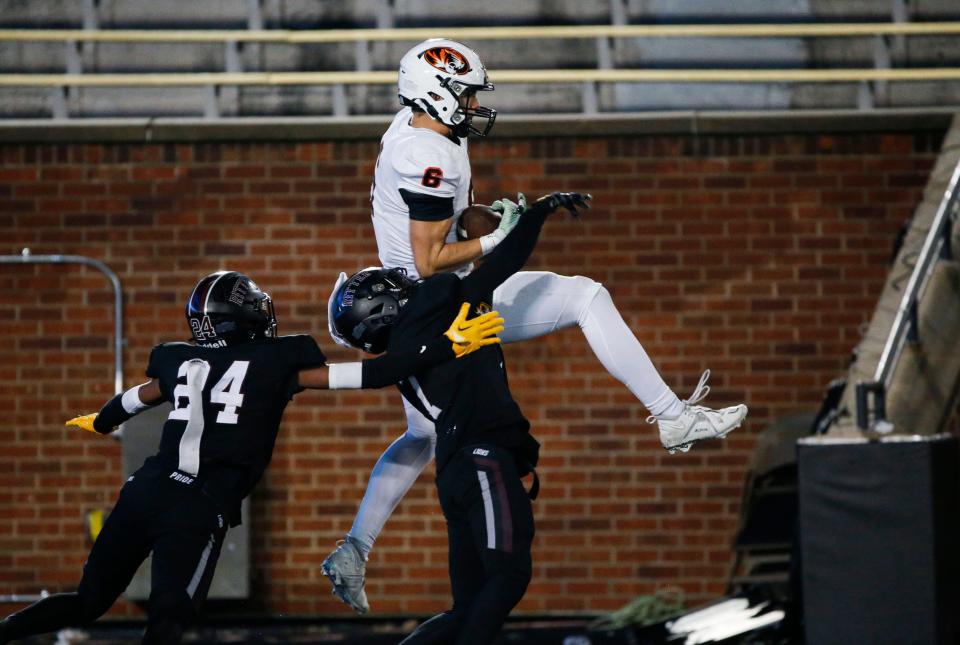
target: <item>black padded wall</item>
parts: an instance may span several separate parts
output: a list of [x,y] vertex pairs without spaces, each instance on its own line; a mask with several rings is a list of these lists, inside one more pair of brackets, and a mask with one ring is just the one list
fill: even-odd
[[958,443],[955,437],[941,435],[931,438],[890,438],[876,442],[805,439],[798,443],[801,541],[806,633],[808,645],[909,644],[927,645],[956,643],[960,609],[958,590],[958,552],[960,545],[958,494]]

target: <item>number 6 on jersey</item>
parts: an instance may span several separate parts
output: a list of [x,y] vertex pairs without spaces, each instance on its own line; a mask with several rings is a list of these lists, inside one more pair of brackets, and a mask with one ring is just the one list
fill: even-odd
[[426,187],[433,188],[439,187],[443,176],[443,172],[441,168],[437,167],[428,167],[425,171],[421,181],[421,184]]

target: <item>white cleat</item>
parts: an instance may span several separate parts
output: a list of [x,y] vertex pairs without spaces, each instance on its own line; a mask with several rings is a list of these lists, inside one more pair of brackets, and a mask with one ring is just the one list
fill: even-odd
[[709,368],[703,374],[691,397],[683,402],[684,406],[683,411],[677,418],[668,420],[658,419],[652,416],[646,418],[649,423],[658,422],[661,444],[671,454],[689,451],[693,444],[700,441],[717,438],[722,438],[741,425],[748,412],[747,407],[742,404],[716,410],[704,406],[694,405],[707,396],[711,388],[706,383],[710,375]]
[[332,593],[358,613],[363,614],[369,612],[369,606],[364,588],[365,584],[365,559],[357,548],[348,540],[341,540],[338,544],[336,549],[322,562],[322,573],[329,578],[334,587]]

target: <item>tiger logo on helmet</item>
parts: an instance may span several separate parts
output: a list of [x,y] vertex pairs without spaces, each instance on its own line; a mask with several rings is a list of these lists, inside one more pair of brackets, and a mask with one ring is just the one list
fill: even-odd
[[434,47],[423,52],[421,56],[424,60],[437,69],[445,72],[449,74],[462,75],[469,73],[472,69],[465,56],[454,49],[446,47]]

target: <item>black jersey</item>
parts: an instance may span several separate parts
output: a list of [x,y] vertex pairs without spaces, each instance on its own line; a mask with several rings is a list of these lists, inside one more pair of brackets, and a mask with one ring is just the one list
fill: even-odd
[[[524,439],[529,430],[529,424],[511,395],[506,374],[504,357],[499,345],[491,345],[464,357],[415,374],[400,383],[400,390],[413,405],[435,420],[437,436],[436,458],[439,471],[459,447],[481,442],[496,443],[510,447]],[[461,302],[471,302],[473,316],[489,311],[490,297],[471,292],[469,275],[465,281],[453,274],[440,274],[429,278],[417,285],[415,293],[404,307],[392,332],[388,353],[395,351],[394,339],[404,346],[410,343],[425,344],[438,333],[442,333],[456,316]]]
[[146,375],[158,380],[164,397],[175,406],[164,424],[159,451],[153,462],[201,480],[205,490],[229,506],[232,515],[262,475],[270,460],[284,409],[298,389],[297,376],[299,370],[323,365],[326,359],[313,338],[306,335],[291,335],[217,348],[206,348],[186,343],[166,343],[153,348]]
[[[499,345],[490,345],[460,359],[419,371],[399,383],[399,389],[407,400],[435,422],[437,436],[436,457],[438,473],[461,447],[482,443],[501,445],[514,451],[522,465],[536,466],[538,444],[529,434],[530,426],[510,392],[503,353]],[[413,345],[426,345],[429,340],[444,332],[456,316],[461,302],[470,302],[473,316],[489,311],[494,289],[523,266],[532,251],[547,213],[532,208],[520,218],[520,223],[486,259],[479,268],[464,278],[448,273],[434,275],[417,284],[409,300],[401,310],[390,337],[387,353],[402,351]]]

